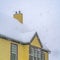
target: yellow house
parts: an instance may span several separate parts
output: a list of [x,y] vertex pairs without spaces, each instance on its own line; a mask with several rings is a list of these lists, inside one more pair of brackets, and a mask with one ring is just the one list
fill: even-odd
[[[16,37],[11,37],[14,35],[11,36],[0,34],[0,60],[48,60],[49,56],[49,52],[50,52],[48,48],[45,47],[45,45],[43,45],[43,42],[41,42],[40,38],[37,33],[38,32],[27,32],[25,33],[21,33],[18,38],[18,36]],[[21,21],[19,22],[23,23],[23,20],[21,12],[17,13],[16,11],[16,15],[15,13],[13,17],[15,18],[19,20],[17,21]]]

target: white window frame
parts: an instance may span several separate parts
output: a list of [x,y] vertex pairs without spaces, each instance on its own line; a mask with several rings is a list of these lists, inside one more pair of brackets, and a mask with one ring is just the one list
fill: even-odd
[[17,53],[18,55],[17,51],[18,53],[17,44],[11,44],[11,60],[12,60],[12,56],[14,53],[15,57],[15,60],[17,60],[17,56],[18,58]]
[[[36,60],[33,58],[37,58],[35,59],[38,60],[38,58],[41,59],[41,49],[40,48],[30,47],[30,54],[29,54],[31,58],[32,55],[33,59],[34,60]],[[38,57],[38,52],[40,52],[40,57]],[[32,48],[33,52],[31,54],[31,50]],[[35,56],[35,54],[36,54],[36,55]]]
[[42,60],[45,60],[45,54],[43,50],[42,53]]

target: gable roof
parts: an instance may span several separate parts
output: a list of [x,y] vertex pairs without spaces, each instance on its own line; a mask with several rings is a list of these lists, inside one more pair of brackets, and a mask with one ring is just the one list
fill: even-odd
[[11,39],[9,40],[14,41],[12,40],[23,43],[30,43],[31,40],[35,33],[36,32],[28,32],[24,33],[20,33],[16,34],[17,33],[9,34],[0,34],[0,38]]
[[43,47],[43,46],[37,33],[37,31],[32,38],[30,43],[33,41],[35,37],[37,37],[39,44],[40,42],[41,47]]

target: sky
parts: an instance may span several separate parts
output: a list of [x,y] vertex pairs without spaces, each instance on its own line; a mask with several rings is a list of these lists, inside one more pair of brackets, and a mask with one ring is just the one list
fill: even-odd
[[39,35],[41,40],[46,40],[44,41],[47,46],[51,51],[51,53],[49,55],[49,60],[60,60],[60,47],[59,49],[60,41],[60,0],[0,0],[0,12],[2,13],[10,16],[13,17],[13,15],[15,12],[20,10],[23,14],[24,24],[26,24],[30,29],[34,31],[34,30],[38,32]]

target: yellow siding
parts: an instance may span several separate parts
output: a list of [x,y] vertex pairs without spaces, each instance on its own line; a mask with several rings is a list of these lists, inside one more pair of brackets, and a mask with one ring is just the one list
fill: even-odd
[[14,14],[13,17],[19,21],[21,23],[23,23],[23,14],[19,13],[21,14]]
[[48,60],[48,52],[45,52],[45,60]]
[[41,45],[39,41],[38,42],[38,37],[36,35],[34,39],[31,43],[31,45],[41,48]]
[[6,40],[0,38],[0,60],[10,60],[10,42]]
[[18,53],[18,60],[29,60],[29,45],[20,45],[19,43],[18,51],[19,55]]
[[18,45],[18,60],[29,60],[29,45],[23,45],[13,42],[11,42]]
[[22,60],[22,56],[21,58],[22,54],[21,48],[22,50],[21,44],[18,44],[18,60]]
[[22,45],[15,42],[10,41],[3,39],[0,38],[0,60],[10,60],[11,56],[10,58],[10,52],[11,48],[10,50],[11,46],[11,43],[17,44],[18,46],[18,60],[29,60],[29,45]]

